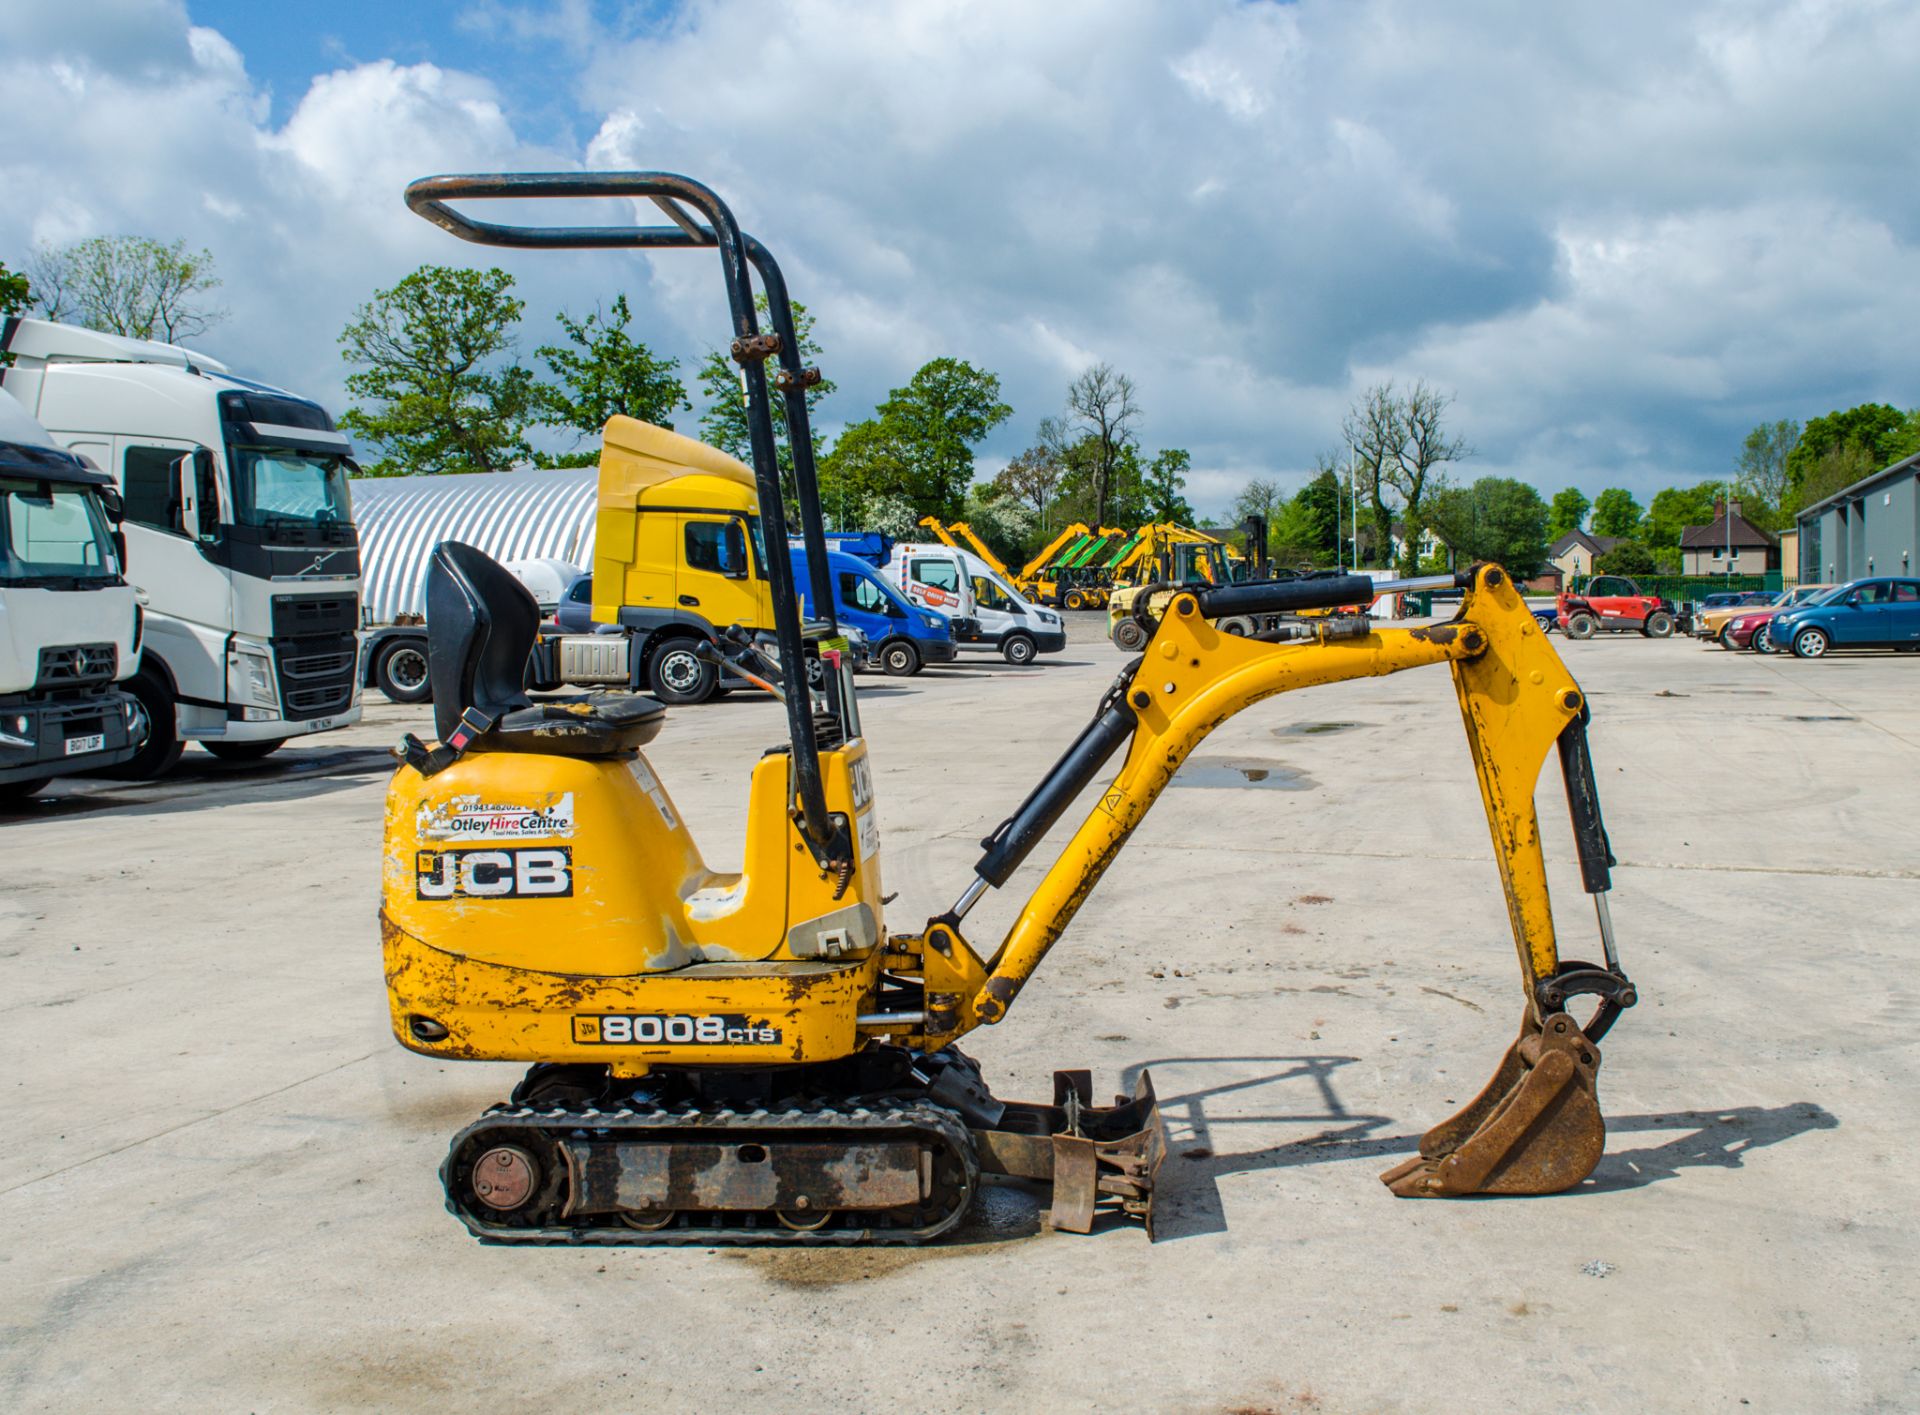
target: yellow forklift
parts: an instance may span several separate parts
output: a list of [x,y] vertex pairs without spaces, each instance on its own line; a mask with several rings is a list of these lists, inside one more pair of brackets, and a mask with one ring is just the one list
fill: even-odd
[[[442,1170],[447,1206],[475,1236],[499,1243],[920,1243],[954,1231],[987,1175],[1051,1184],[1055,1227],[1087,1232],[1103,1211],[1151,1224],[1165,1137],[1149,1079],[1111,1105],[1097,1104],[1087,1072],[1059,1072],[1051,1102],[1002,1102],[957,1043],[976,1027],[999,1024],[1192,750],[1224,720],[1280,693],[1432,665],[1451,671],[1508,904],[1522,987],[1520,1031],[1485,1090],[1382,1178],[1401,1197],[1552,1193],[1579,1183],[1601,1157],[1598,1042],[1636,994],[1617,961],[1607,905],[1609,853],[1587,750],[1587,702],[1498,565],[1408,583],[1463,591],[1451,623],[1398,631],[1335,615],[1249,638],[1220,632],[1223,617],[1347,604],[1365,583],[1348,578],[1187,586],[1168,596],[1142,652],[1121,671],[1053,768],[993,832],[952,907],[914,927],[889,926],[875,788],[850,669],[834,648],[833,595],[813,584],[822,620],[804,622],[788,556],[761,557],[776,642],[722,633],[712,654],[729,671],[766,685],[784,701],[787,739],[751,763],[743,869],[712,871],[643,749],[665,726],[666,708],[630,692],[533,701],[521,685],[538,610],[519,583],[471,546],[437,546],[428,583],[436,741],[403,740],[387,801],[380,929],[394,1036],[433,1060],[517,1061],[530,1067],[512,1095],[454,1135]],[[599,535],[617,534],[637,488],[677,476],[676,460],[754,482],[767,544],[785,546],[790,488],[815,579],[826,565],[804,390],[819,375],[802,365],[779,266],[710,189],[679,175],[631,173],[429,177],[408,188],[408,206],[466,241],[525,248],[705,251],[719,262],[750,416],[751,468],[610,423]],[[1560,955],[1533,796],[1546,759],[1557,752],[1605,962]],[[655,203],[663,226],[535,227],[482,221],[453,205],[481,198],[585,198]],[[984,892],[1004,885],[1095,782],[1081,816],[1000,941],[977,946],[965,923]],[[794,459],[788,489],[773,446],[774,393],[780,395]],[[754,276],[768,299],[770,332],[755,319]],[[1584,1025],[1567,1011],[1574,998],[1595,999]],[[638,468],[622,450],[639,443],[653,462]]]

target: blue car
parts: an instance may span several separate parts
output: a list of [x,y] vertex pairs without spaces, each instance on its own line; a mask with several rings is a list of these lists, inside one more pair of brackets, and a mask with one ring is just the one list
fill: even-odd
[[[847,553],[828,550],[828,571],[835,598],[835,615],[839,623],[862,630],[869,642],[868,660],[895,677],[917,674],[925,664],[951,662],[956,655],[950,623],[946,615],[911,604],[898,590],[881,578],[869,562]],[[805,603],[811,605],[812,587],[805,550],[795,545],[790,552],[795,581]]]
[[1920,648],[1920,579],[1875,577],[1852,581],[1775,615],[1767,626],[1774,649],[1790,648],[1800,658],[1819,658],[1833,650],[1876,647]]

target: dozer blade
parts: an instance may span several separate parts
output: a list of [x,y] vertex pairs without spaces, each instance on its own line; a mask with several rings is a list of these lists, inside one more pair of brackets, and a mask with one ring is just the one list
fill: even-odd
[[982,1170],[1052,1185],[1051,1227],[1060,1231],[1089,1233],[1098,1211],[1116,1212],[1143,1223],[1151,1240],[1154,1235],[1154,1199],[1157,1174],[1166,1154],[1165,1132],[1149,1074],[1142,1072],[1132,1097],[1116,1096],[1113,1106],[1093,1106],[1090,1072],[1084,1071],[1055,1072],[1055,1102],[1051,1105],[1006,1103],[996,1125],[974,1129]]
[[1476,1194],[1543,1195],[1567,1190],[1591,1173],[1604,1151],[1605,1128],[1595,1094],[1600,1052],[1566,1013],[1551,1014],[1543,1024],[1529,1011],[1518,1039],[1508,1050],[1493,1078],[1475,1099],[1454,1116],[1429,1130],[1421,1141],[1420,1154],[1381,1175],[1381,1179],[1399,1197],[1453,1197]]

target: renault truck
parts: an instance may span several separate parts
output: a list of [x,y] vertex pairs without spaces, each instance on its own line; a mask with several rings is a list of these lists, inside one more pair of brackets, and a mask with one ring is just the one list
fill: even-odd
[[0,811],[31,797],[54,777],[119,764],[134,756],[145,736],[144,717],[136,700],[117,685],[132,675],[138,660],[141,616],[134,591],[122,575],[116,529],[118,503],[109,480],[57,446],[4,390],[0,390]]
[[198,742],[219,758],[246,762],[264,757],[292,738],[346,726],[360,719],[358,648],[359,554],[348,489],[351,447],[323,408],[311,400],[232,374],[224,364],[188,349],[35,319],[9,318],[0,329],[0,351],[13,357],[0,382],[56,442],[109,477],[123,502],[127,578],[145,597],[144,652],[127,686],[149,719],[145,743],[114,773],[143,780],[170,770],[187,742]]

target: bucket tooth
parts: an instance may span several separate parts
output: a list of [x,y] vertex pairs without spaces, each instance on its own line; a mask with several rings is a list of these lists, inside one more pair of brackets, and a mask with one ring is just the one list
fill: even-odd
[[1542,1021],[1529,1011],[1519,1036],[1482,1092],[1460,1112],[1429,1130],[1421,1141],[1419,1156],[1382,1173],[1381,1179],[1398,1197],[1454,1197],[1477,1194],[1542,1195],[1568,1190],[1591,1173],[1604,1150],[1605,1129],[1595,1093],[1600,1052],[1566,1013],[1552,1014]]

